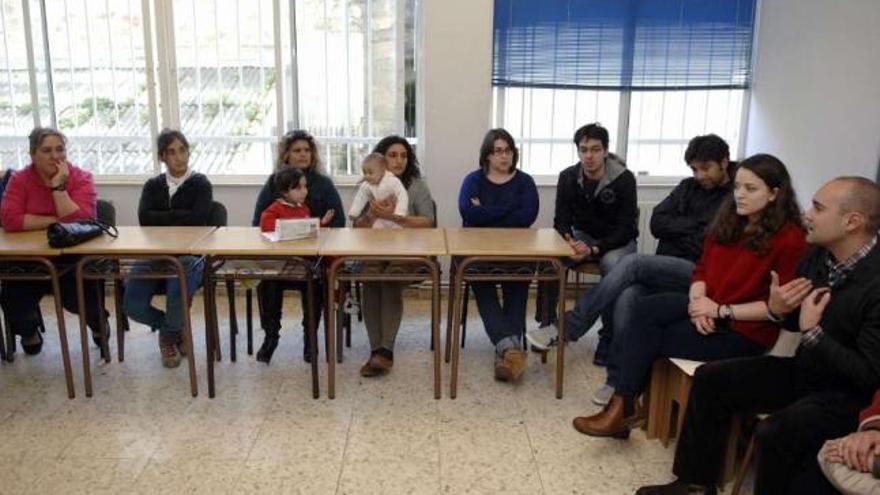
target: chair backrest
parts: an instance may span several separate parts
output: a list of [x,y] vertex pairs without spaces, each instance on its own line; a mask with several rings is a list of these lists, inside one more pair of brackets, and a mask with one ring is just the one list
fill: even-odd
[[228,215],[226,207],[221,203],[217,201],[213,201],[208,221],[208,226],[221,227],[227,226],[228,220]]
[[116,226],[116,211],[113,202],[109,200],[98,199],[96,207],[96,218],[101,222],[112,226]]
[[436,228],[438,224],[437,215],[437,206],[436,202],[432,197],[432,211],[433,217],[432,228]]

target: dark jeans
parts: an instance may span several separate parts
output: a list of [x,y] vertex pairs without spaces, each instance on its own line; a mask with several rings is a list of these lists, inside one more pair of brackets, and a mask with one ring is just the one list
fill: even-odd
[[[132,277],[126,281],[123,302],[124,312],[135,321],[159,330],[160,336],[180,336],[185,322],[185,313],[182,301],[181,283],[177,278],[159,279],[136,278],[135,274],[159,270],[169,263],[164,261],[140,261],[132,267]],[[194,294],[202,284],[204,261],[203,257],[189,256],[180,256],[180,260],[185,270],[187,286],[187,302],[191,305]],[[166,299],[165,312],[152,305],[152,298],[161,292],[165,288]]]
[[[7,319],[12,332],[26,338],[31,336],[37,329],[40,319],[40,300],[46,295],[52,292],[51,283],[47,281],[4,281],[0,293],[0,304]],[[99,281],[87,280],[83,283],[87,325],[94,332],[98,333],[101,329],[101,314],[98,293],[100,286]],[[71,313],[78,314],[76,291],[75,270],[70,270],[59,279],[62,304],[63,308]],[[104,312],[103,319],[107,318],[108,313]]]
[[684,425],[677,446],[673,471],[681,481],[709,486],[717,482],[732,416],[739,414],[773,413],[756,427],[756,465],[755,495],[765,494],[836,493],[820,472],[815,456],[826,440],[843,436],[857,429],[859,411],[869,399],[851,392],[813,388],[799,380],[797,370],[798,358],[781,358],[769,356],[759,356],[708,363],[698,368],[694,377]]
[[[539,282],[536,301],[535,321],[541,324],[554,324],[557,320],[557,306],[559,298],[559,286],[557,282]],[[618,264],[627,258],[635,255],[637,246],[635,241],[631,241],[627,244],[603,254],[599,258],[599,269],[602,280],[609,274],[613,272]],[[603,320],[603,328],[610,333],[614,329],[613,318],[613,307],[608,303],[600,310]],[[589,244],[594,244],[593,240],[579,231],[575,231],[575,237]],[[571,268],[580,264],[572,262],[570,258],[563,258],[563,262],[567,267]],[[580,334],[589,330],[592,323]],[[596,261],[594,258],[587,261]],[[544,312],[546,308],[546,316]]]
[[[529,282],[471,282],[470,286],[474,293],[480,315],[487,333],[494,346],[501,341],[509,337],[519,340],[525,329],[525,321],[527,305]],[[503,302],[499,300],[496,288],[499,284],[501,286]]]
[[643,391],[648,381],[653,362],[660,357],[673,357],[704,361],[708,361],[761,354],[766,351],[764,347],[719,322],[714,333],[707,336],[698,333],[690,321],[687,312],[689,298],[687,293],[659,293],[638,299],[641,317],[638,322],[626,328],[617,328],[610,358],[620,370],[619,382],[613,385],[623,395],[636,396]]
[[[304,332],[308,327],[309,317],[307,299],[307,282],[303,281],[262,280],[257,288],[259,303],[261,326],[267,333],[278,333],[281,328],[283,294],[284,290],[295,290],[300,291],[303,311],[302,325]],[[316,315],[315,320],[316,328],[320,323],[323,305],[323,284],[316,281],[314,285],[315,290],[314,301]]]

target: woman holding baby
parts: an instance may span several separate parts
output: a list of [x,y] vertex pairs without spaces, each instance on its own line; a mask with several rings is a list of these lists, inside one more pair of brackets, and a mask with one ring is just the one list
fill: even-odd
[[[377,143],[372,152],[385,157],[385,169],[396,177],[406,190],[406,195],[389,195],[385,197],[370,199],[360,215],[352,221],[355,227],[372,228],[379,224],[395,227],[410,228],[427,228],[436,225],[434,201],[427,185],[421,176],[419,164],[412,147],[407,140],[399,136],[393,135],[384,138]],[[393,367],[393,351],[403,312],[403,290],[408,281],[364,282],[362,313],[370,343],[371,355],[360,371],[361,376],[372,377],[386,374]],[[363,270],[388,270],[388,262],[366,265]],[[404,214],[397,207],[397,197],[406,197],[407,206]]]

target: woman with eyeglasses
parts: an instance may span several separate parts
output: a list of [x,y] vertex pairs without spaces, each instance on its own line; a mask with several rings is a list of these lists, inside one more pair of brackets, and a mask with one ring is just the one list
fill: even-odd
[[[533,178],[517,168],[519,154],[512,136],[505,129],[491,129],[484,137],[479,154],[479,168],[466,176],[461,186],[458,203],[464,227],[529,228],[537,217],[539,205],[538,192]],[[519,380],[525,367],[526,354],[522,347],[521,339],[525,329],[526,306],[529,282],[500,282],[503,300],[499,300],[496,289],[499,283],[491,282],[474,282],[470,284],[474,293],[480,315],[487,333],[495,348],[494,374],[497,380],[506,382]]]
[[[316,142],[313,136],[304,130],[294,130],[284,135],[279,144],[275,172],[268,177],[257,199],[252,220],[252,226],[259,226],[261,214],[279,195],[275,188],[275,173],[288,168],[297,168],[303,172],[308,188],[305,203],[313,217],[321,218],[330,217],[328,227],[345,227],[345,214],[339,194],[331,179],[323,173]],[[257,355],[257,359],[268,364],[277,345],[280,336],[283,294],[284,289],[300,290],[302,296],[303,318],[303,361],[311,362],[312,357],[306,333],[308,319],[305,288],[305,284],[301,282],[287,282],[272,280],[261,281],[258,287],[261,325],[266,334],[262,345]],[[316,326],[319,322],[323,303],[323,284],[318,283],[314,297],[316,317]]]

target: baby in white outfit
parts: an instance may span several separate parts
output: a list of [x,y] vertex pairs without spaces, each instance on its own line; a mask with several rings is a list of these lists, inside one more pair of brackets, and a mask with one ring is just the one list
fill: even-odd
[[[364,208],[371,199],[384,200],[392,196],[396,198],[394,216],[406,216],[408,208],[408,194],[402,183],[394,174],[387,170],[387,160],[382,154],[372,153],[365,157],[362,163],[363,178],[348,212],[349,218],[353,220],[360,216]],[[384,219],[377,219],[373,224],[373,228],[401,228],[398,224],[393,221]]]

